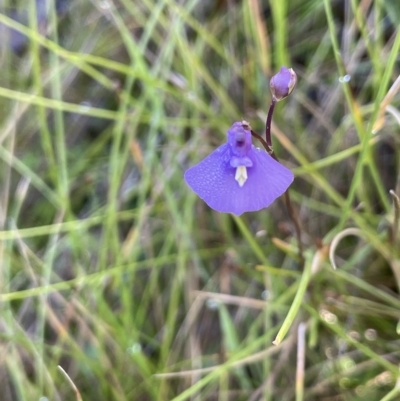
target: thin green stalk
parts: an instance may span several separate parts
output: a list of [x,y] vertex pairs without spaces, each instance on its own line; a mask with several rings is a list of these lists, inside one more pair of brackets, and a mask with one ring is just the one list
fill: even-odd
[[32,186],[33,186],[48,199],[51,204],[55,207],[60,207],[61,201],[59,197],[38,175],[19,159],[16,156],[0,145],[0,158],[15,169],[22,176],[30,179]]
[[[4,302],[38,296],[55,292],[74,289],[78,286],[86,285],[91,286],[99,283],[106,278],[120,276],[122,272],[127,273],[139,270],[153,268],[160,268],[168,264],[171,264],[175,262],[178,255],[176,254],[171,254],[164,257],[157,257],[143,261],[128,263],[112,267],[107,270],[89,274],[69,280],[66,280],[59,282],[29,289],[9,292],[0,294],[0,302]],[[212,249],[208,248],[196,250],[200,258],[211,259],[216,256],[221,256],[226,249],[221,247]],[[187,256],[191,255],[193,251],[187,251]]]
[[253,252],[257,257],[259,261],[265,265],[270,265],[270,263],[267,257],[260,246],[257,242],[253,234],[251,233],[241,217],[236,216],[232,216],[235,222],[246,240]]
[[[121,178],[124,167],[121,162],[120,156],[126,120],[127,120],[130,101],[129,96],[121,94],[119,108],[116,121],[113,129],[111,153],[109,167],[109,175],[108,179],[109,187],[107,199],[108,218],[105,222],[102,242],[103,242],[100,258],[100,263],[101,269],[105,269],[107,265],[107,259],[111,256],[109,253],[110,248],[114,249],[114,256],[118,261],[120,258],[118,239],[119,235],[118,230],[118,226],[115,219],[118,208],[118,193],[121,183]],[[140,66],[143,70],[143,64],[142,55],[138,53],[136,45],[131,37],[129,32],[117,10],[114,8],[112,14],[114,22],[120,33],[123,41],[129,53],[131,66]],[[129,76],[125,82],[124,89],[125,94],[131,93],[132,88],[135,81],[135,77]]]
[[[379,107],[386,93],[390,77],[393,70],[396,58],[400,48],[400,31],[397,31],[395,41],[390,53],[384,75],[381,80],[377,96],[375,102],[375,108],[370,120],[366,129],[364,128],[358,108],[356,109],[354,100],[353,100],[348,83],[343,82],[343,88],[348,105],[362,145],[362,147],[347,199],[344,207],[343,214],[338,226],[338,230],[342,230],[352,210],[352,206],[357,189],[362,181],[364,165],[368,165],[374,177],[374,182],[383,205],[389,210],[390,206],[387,195],[384,190],[375,168],[371,155],[370,147],[368,146],[372,131],[372,127],[377,117],[379,111]],[[339,73],[342,77],[347,74],[340,56],[340,51],[336,37],[336,32],[331,7],[329,0],[324,0],[325,10],[333,49]]]
[[[268,332],[258,338],[250,344],[237,352],[230,357],[224,364],[217,367],[210,373],[203,377],[190,387],[182,392],[177,396],[170,401],[183,401],[195,394],[207,385],[215,381],[223,374],[233,367],[235,367],[235,363],[247,357],[260,347],[264,345],[266,336],[270,336],[275,330],[275,328],[271,328]],[[278,352],[281,346],[273,347],[272,346],[266,350],[264,348],[264,357],[271,355],[273,355]]]
[[[350,189],[344,205],[342,217],[338,226],[338,230],[342,230],[352,210],[353,201],[359,184],[362,180],[364,164],[366,163],[368,150],[369,137],[364,128],[361,116],[356,109],[356,105],[351,93],[349,85],[347,82],[343,82],[342,85],[347,103],[360,140],[362,143],[362,147]],[[345,76],[347,73],[345,67],[341,58],[341,54],[338,42],[336,36],[336,30],[331,7],[329,0],[324,0],[325,10],[333,50],[339,74],[339,76]]]
[[398,375],[399,371],[398,367],[394,364],[390,362],[383,357],[372,350],[369,346],[364,344],[357,340],[347,333],[345,329],[339,324],[335,322],[328,322],[320,316],[320,314],[308,304],[304,304],[305,309],[313,316],[325,325],[328,329],[347,342],[356,348],[366,356],[373,360],[387,370],[393,374]]
[[[45,344],[46,339],[45,336],[45,328],[47,320],[48,300],[48,293],[42,293],[39,297],[40,300],[38,308],[38,315],[36,328],[37,344],[37,350],[39,358],[36,360],[38,365],[37,374],[38,385],[42,394],[48,393],[53,388],[45,380],[45,373],[47,369],[46,365]],[[50,284],[50,279],[55,259],[57,254],[56,252],[60,236],[60,233],[54,233],[49,240],[44,259],[43,270],[40,277],[40,282],[42,286],[46,286]],[[65,217],[62,212],[57,218],[61,220]],[[54,396],[50,392],[49,397]]]
[[[70,213],[69,184],[67,157],[67,144],[65,138],[64,117],[63,110],[54,110],[55,147],[57,158],[58,182],[58,189],[59,195],[62,201],[64,211]],[[60,63],[58,55],[51,52],[49,54],[49,64],[52,71],[56,72],[51,83],[51,92],[52,98],[62,102],[62,83]],[[55,0],[50,2],[49,13],[49,20],[51,27],[51,32],[50,36],[54,43],[58,44],[58,28],[57,17],[55,7]]]
[[272,13],[272,17],[274,26],[275,46],[275,66],[279,67],[282,66],[288,66],[289,60],[288,61],[287,44],[287,35],[288,29],[286,21],[286,17],[288,4],[287,4],[286,0],[270,0],[270,4]]
[[[382,77],[377,84],[378,88],[374,106],[374,110],[367,126],[367,132],[372,132],[372,129],[378,116],[382,101],[387,93],[389,87],[389,83],[395,67],[400,49],[400,30],[397,30],[395,39],[392,47],[391,47],[387,63]],[[372,175],[381,200],[387,212],[390,212],[390,204],[388,196],[378,172],[377,165],[380,162],[375,160],[372,150],[370,149],[368,156],[368,166]]]
[[[39,105],[37,107],[39,128],[41,139],[42,148],[48,165],[51,179],[56,185],[56,178],[54,175],[56,168],[56,162],[49,128],[47,122],[46,108]],[[40,50],[38,42],[31,40],[30,42],[30,46],[32,57],[32,64],[33,86],[38,96],[43,97],[43,83],[41,75],[41,71]],[[37,32],[38,31],[37,16],[36,1],[31,1],[29,11],[29,22],[31,29]]]
[[390,401],[398,399],[398,398],[400,394],[400,386],[399,381],[398,383],[399,378],[397,378],[397,382],[394,388],[379,401]]
[[351,7],[355,18],[354,18],[365,44],[366,49],[372,64],[373,70],[373,75],[375,78],[375,88],[379,88],[379,82],[377,81],[381,75],[381,62],[379,53],[376,50],[371,42],[371,33],[367,26],[365,8],[363,11],[361,7],[363,4],[357,4],[357,0],[351,0]]
[[306,258],[304,266],[304,270],[301,278],[299,284],[295,297],[288,313],[273,343],[274,345],[279,345],[285,336],[292,325],[302,304],[303,300],[309,281],[311,277],[311,270],[312,264],[310,258]]
[[0,97],[2,97],[43,107],[65,112],[69,112],[87,116],[96,117],[109,120],[116,120],[118,115],[117,112],[109,110],[93,107],[89,107],[76,104],[70,103],[55,99],[51,99],[40,96],[34,93],[27,93],[13,90],[2,87],[0,87]]

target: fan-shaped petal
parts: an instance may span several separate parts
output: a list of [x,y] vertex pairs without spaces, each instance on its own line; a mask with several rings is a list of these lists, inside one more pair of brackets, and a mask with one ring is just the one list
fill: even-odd
[[253,146],[247,153],[247,157],[252,161],[253,165],[247,168],[247,179],[241,187],[235,178],[236,168],[230,165],[230,161],[233,156],[229,144],[223,144],[202,161],[185,172],[185,179],[189,186],[212,208],[220,212],[232,213],[236,215],[240,215],[245,212],[256,211],[269,206],[275,199],[284,193],[293,180],[293,175],[291,171],[276,161],[264,151]]

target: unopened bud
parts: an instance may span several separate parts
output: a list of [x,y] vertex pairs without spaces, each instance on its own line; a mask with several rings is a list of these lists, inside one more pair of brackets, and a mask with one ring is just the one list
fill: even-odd
[[280,71],[270,79],[270,87],[274,101],[279,101],[285,98],[290,95],[294,88],[297,82],[297,76],[293,69],[289,69],[283,66]]

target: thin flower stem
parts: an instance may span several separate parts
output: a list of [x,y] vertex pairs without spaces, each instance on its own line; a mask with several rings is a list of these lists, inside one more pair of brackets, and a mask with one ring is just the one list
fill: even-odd
[[[301,229],[299,221],[295,213],[289,194],[289,190],[287,190],[284,195],[287,209],[289,216],[294,224],[295,229],[298,242],[298,253],[300,261],[301,266],[304,266],[303,246],[302,244]],[[275,160],[279,162],[278,158],[273,150],[272,145],[271,129],[272,117],[277,101],[273,95],[266,122],[266,132],[265,130],[266,137],[266,141],[269,148],[272,152],[267,151]]]
[[[277,100],[273,96],[272,99],[267,118],[266,123],[266,128],[265,132],[266,140],[252,130],[251,131],[252,136],[258,139],[264,147],[268,154],[272,157],[278,162],[279,162],[278,158],[273,150],[272,145],[271,129],[272,117]],[[284,193],[286,207],[290,218],[294,225],[297,239],[298,243],[298,251],[299,261],[302,267],[304,265],[303,244],[302,242],[301,227],[298,219],[293,207],[289,193],[289,189]]]
[[251,131],[251,135],[261,142],[261,143],[264,147],[268,154],[271,155],[273,154],[273,150],[268,144],[260,135],[256,133],[252,130]]
[[271,146],[272,148],[271,130],[271,127],[272,117],[277,100],[273,97],[272,98],[272,99],[268,114],[266,122],[266,132],[265,130],[266,141],[270,148]]
[[285,201],[288,213],[294,225],[298,242],[298,254],[300,261],[301,266],[304,266],[303,243],[302,242],[301,229],[299,221],[294,211],[292,203],[290,198],[289,191],[290,190],[287,190],[284,195],[285,197]]

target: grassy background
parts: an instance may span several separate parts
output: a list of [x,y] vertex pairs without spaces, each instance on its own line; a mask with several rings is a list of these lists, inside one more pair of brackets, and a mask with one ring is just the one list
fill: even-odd
[[[0,226],[0,400],[180,400],[299,400],[400,400],[398,382],[400,355],[400,246],[396,212],[389,191],[400,193],[399,152],[400,97],[394,84],[400,72],[400,6],[392,0],[269,0],[218,1],[128,0],[20,1],[0,0]],[[306,266],[299,265],[295,230],[281,199],[268,209],[236,217],[214,213],[183,182],[183,172],[222,143],[232,122],[245,119],[261,134],[270,100],[269,77],[283,65],[294,68],[299,83],[291,96],[277,106],[273,127],[274,148],[281,161],[297,175],[289,193],[301,224]],[[81,394],[77,394],[57,365],[62,366]],[[332,270],[328,247],[339,269]]]

